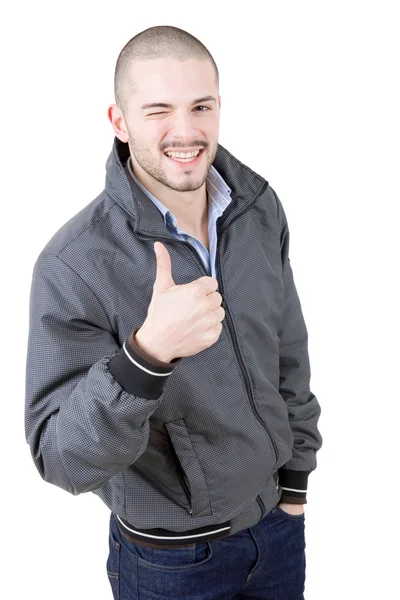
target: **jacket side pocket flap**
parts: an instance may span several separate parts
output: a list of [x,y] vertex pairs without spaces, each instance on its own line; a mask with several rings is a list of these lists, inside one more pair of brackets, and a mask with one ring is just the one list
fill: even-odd
[[188,480],[190,489],[192,510],[193,516],[206,515],[212,514],[210,506],[210,502],[207,483],[204,472],[195,452],[189,433],[183,419],[179,419],[165,424],[167,430],[176,454],[182,468]]

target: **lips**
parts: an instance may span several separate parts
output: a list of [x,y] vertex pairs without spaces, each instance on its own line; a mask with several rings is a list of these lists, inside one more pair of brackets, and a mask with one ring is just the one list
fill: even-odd
[[[201,148],[198,155],[193,157],[185,158],[177,157],[173,157],[169,156],[164,153],[167,159],[168,159],[177,165],[190,166],[195,165],[199,160],[202,155],[204,148]],[[175,149],[171,152],[177,152],[175,153],[184,152],[183,150],[179,149]]]

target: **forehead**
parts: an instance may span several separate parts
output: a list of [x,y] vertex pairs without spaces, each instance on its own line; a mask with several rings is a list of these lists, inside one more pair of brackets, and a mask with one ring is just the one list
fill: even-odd
[[135,91],[134,97],[139,101],[146,99],[150,101],[157,99],[166,101],[173,100],[175,96],[179,96],[181,100],[190,102],[193,98],[212,93],[216,94],[216,73],[210,60],[187,59],[183,61],[171,58],[161,58],[163,59],[139,60],[134,60],[130,67],[130,74],[134,83]]

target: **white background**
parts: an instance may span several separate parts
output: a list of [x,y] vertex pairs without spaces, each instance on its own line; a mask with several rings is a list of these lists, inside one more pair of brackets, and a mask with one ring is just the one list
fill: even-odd
[[113,101],[113,71],[119,51],[132,36],[151,25],[170,24],[190,31],[208,47],[220,68],[222,104],[220,142],[237,157],[267,179],[277,192],[286,210],[291,234],[291,262],[309,333],[309,348],[312,372],[311,387],[323,409],[319,424],[324,440],[316,471],[310,475],[306,521],[307,543],[306,600],[398,598],[399,520],[398,453],[399,395],[399,232],[399,20],[396,16],[397,2],[260,2],[239,2],[15,2],[1,9],[2,106],[1,135],[2,352],[1,519],[2,548],[0,592],[3,598],[78,599],[112,600],[105,568],[108,550],[108,509],[93,493],[75,497],[43,481],[34,467],[24,435],[24,387],[29,295],[33,265],[42,248],[59,227],[104,189],[105,164],[113,142],[113,132],[105,112]]

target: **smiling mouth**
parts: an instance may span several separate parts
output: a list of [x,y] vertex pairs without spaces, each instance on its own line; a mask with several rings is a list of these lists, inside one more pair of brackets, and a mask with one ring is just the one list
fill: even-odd
[[164,155],[171,160],[178,163],[187,164],[194,164],[198,159],[201,155],[205,148],[200,149],[195,151],[190,152],[170,151],[164,152]]

